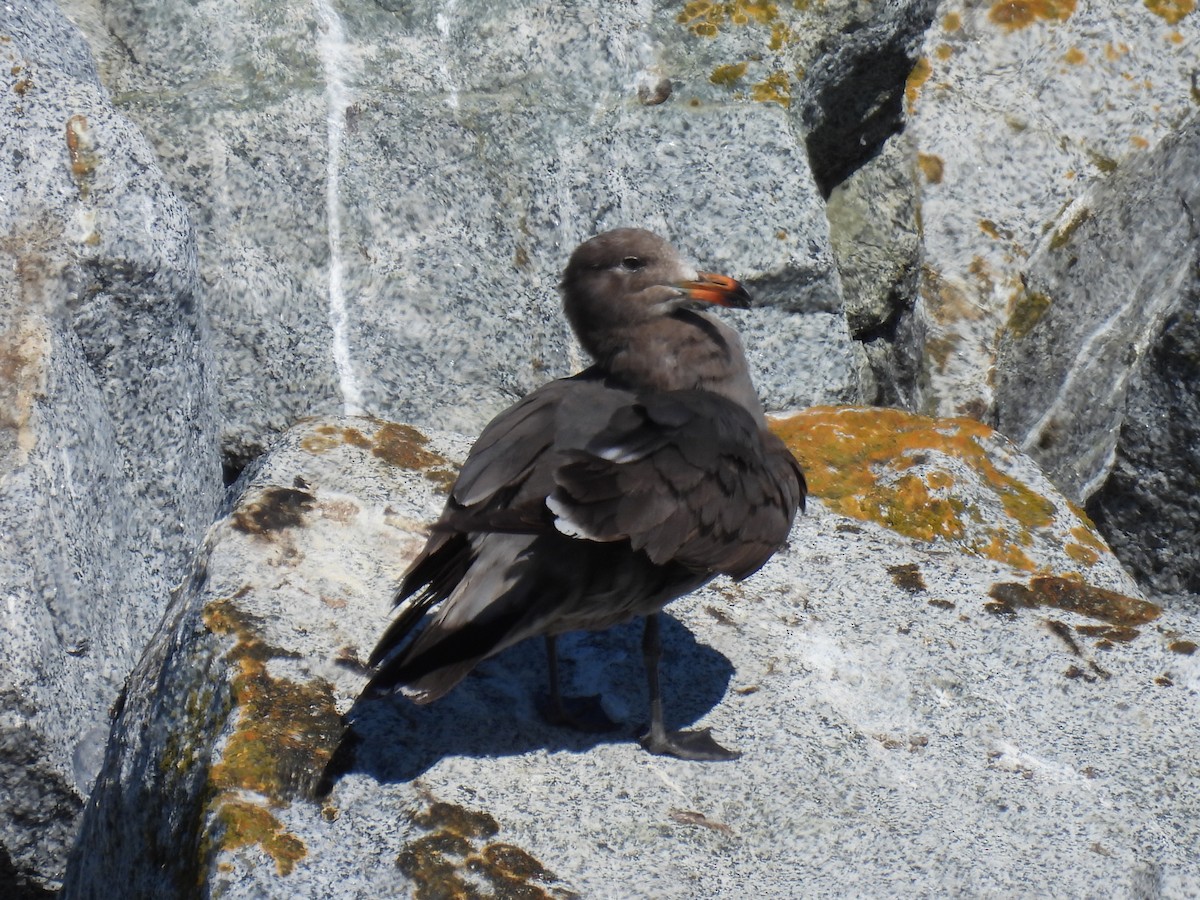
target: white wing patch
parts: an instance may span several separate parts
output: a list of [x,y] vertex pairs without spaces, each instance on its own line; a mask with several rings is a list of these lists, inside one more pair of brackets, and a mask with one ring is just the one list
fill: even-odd
[[644,457],[645,453],[628,446],[617,445],[598,449],[589,446],[589,451],[594,455],[611,462],[622,464],[638,460]]
[[618,540],[620,536],[601,537],[594,534],[585,527],[572,519],[570,509],[554,497],[550,496],[546,498],[546,504],[555,517],[554,523],[556,530],[567,536],[580,539],[604,542]]

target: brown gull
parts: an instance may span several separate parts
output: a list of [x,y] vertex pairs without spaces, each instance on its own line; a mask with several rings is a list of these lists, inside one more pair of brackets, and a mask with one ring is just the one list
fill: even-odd
[[708,731],[668,731],[664,724],[658,674],[660,651],[658,612],[669,602],[723,574],[740,581],[758,570],[783,544],[807,491],[802,471],[782,441],[768,431],[737,332],[699,307],[709,304],[745,308],[750,298],[738,281],[690,268],[667,242],[646,230],[622,228],[602,234],[576,248],[561,280],[565,314],[593,365],[575,376],[549,382],[494,418],[475,443],[426,544],[406,573],[395,602],[402,607],[369,658],[376,670],[368,692],[400,691],[419,704],[441,698],[479,662],[533,635],[545,637],[550,673],[549,719],[586,728],[611,726],[594,698],[564,698],[559,691],[555,636],[569,631],[603,629],[644,616],[643,650],[650,697],[650,726],[641,743],[652,752],[690,759],[729,759],[739,755],[718,745]]

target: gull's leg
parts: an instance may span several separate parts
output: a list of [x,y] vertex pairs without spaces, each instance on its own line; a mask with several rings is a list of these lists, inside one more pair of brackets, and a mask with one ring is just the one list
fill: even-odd
[[609,718],[603,709],[598,695],[579,697],[563,697],[560,690],[558,664],[555,635],[545,635],[545,642],[549,674],[550,690],[549,697],[540,697],[539,712],[550,724],[573,727],[578,730],[590,732],[605,732],[617,729],[618,725]]
[[727,749],[721,746],[712,738],[710,729],[706,728],[695,731],[667,731],[664,726],[659,676],[659,663],[661,656],[658,613],[646,616],[642,649],[649,691],[651,719],[648,732],[640,738],[643,746],[652,753],[690,760],[714,761],[735,759],[741,756],[740,752]]

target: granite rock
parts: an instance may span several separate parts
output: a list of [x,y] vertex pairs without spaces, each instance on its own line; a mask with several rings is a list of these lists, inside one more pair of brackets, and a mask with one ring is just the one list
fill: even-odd
[[1200,278],[1191,282],[1190,295],[1165,321],[1153,347],[1130,380],[1125,416],[1115,448],[1113,468],[1103,486],[1088,500],[1087,509],[1123,563],[1156,592],[1200,594],[1200,469],[1200,322],[1196,311],[1200,308]]
[[66,897],[98,897],[117,878],[136,896],[171,896],[182,888],[227,897],[501,894],[553,897],[665,897],[824,894],[1090,894],[1100,882],[1120,894],[1186,895],[1200,889],[1191,721],[1200,680],[1194,612],[1149,604],[1074,507],[1004,438],[971,420],[936,420],[868,409],[823,407],[775,424],[808,465],[815,498],[783,552],[745,584],[719,582],[668,607],[665,677],[668,718],[703,723],[746,754],[732,763],[700,764],[647,755],[633,740],[646,703],[635,626],[564,640],[569,689],[598,693],[626,732],[599,737],[546,726],[533,709],[545,676],[540,645],[529,641],[483,664],[447,698],[423,709],[396,697],[358,703],[349,734],[342,721],[367,678],[362,661],[387,620],[390,594],[440,500],[467,442],[370,419],[317,420],[296,427],[244,481],[239,501],[209,533],[193,577],[133,678],[69,870]]
[[[774,311],[769,332],[788,351],[783,357],[752,349],[751,360],[768,403],[775,408],[860,399],[867,362],[840,319],[842,299],[820,195],[810,172],[805,137],[789,107],[803,67],[822,53],[822,38],[861,20],[860,3],[840,2],[805,11],[767,4],[678,9],[664,4],[489,2],[340,5],[330,2],[261,5],[236,2],[69,3],[96,46],[113,95],[154,139],[168,177],[194,209],[206,295],[213,317],[225,451],[236,469],[299,415],[362,412],[468,433],[548,377],[569,374],[581,362],[560,315],[555,287],[566,257],[579,241],[618,224],[659,230],[705,267],[740,277]],[[824,361],[816,379],[806,362]]]
[[[936,23],[926,35],[921,60],[909,78],[907,133],[916,152],[924,261],[919,292],[928,320],[929,411],[985,417],[994,402],[989,374],[996,359],[997,344],[1013,305],[1019,301],[1031,259],[1049,232],[1063,228],[1064,210],[1082,202],[1092,189],[1158,147],[1195,108],[1194,47],[1200,39],[1200,20],[1188,4],[1100,1],[1085,3],[954,2],[941,3]],[[1126,242],[1129,234],[1109,234],[1107,241]],[[1064,481],[1061,486],[1073,496],[1077,485]],[[1087,415],[1083,406],[1068,412]]]
[[995,373],[997,424],[1039,461],[1063,491],[1088,507],[1122,559],[1157,591],[1200,590],[1196,496],[1198,409],[1193,399],[1198,385],[1195,312],[1200,289],[1200,235],[1194,213],[1200,206],[1200,117],[1194,116],[1152,150],[1129,162],[1070,206],[1030,259],[1023,287],[1001,338]]
[[218,503],[222,488],[203,322],[198,308],[195,245],[184,208],[160,177],[153,152],[134,126],[113,109],[82,36],[52,3],[35,0],[0,10],[0,196],[0,408],[0,585],[6,612],[0,627],[4,651],[0,667],[0,853],[12,871],[9,889],[52,890],[59,886],[80,813],[102,759],[112,705]]

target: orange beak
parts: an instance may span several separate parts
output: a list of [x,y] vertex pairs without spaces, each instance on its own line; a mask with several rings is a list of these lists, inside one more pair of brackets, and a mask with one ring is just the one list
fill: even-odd
[[691,299],[706,303],[732,308],[744,309],[749,307],[751,299],[749,294],[739,282],[732,278],[719,274],[700,272],[696,281],[681,282],[676,285]]

